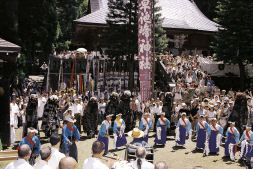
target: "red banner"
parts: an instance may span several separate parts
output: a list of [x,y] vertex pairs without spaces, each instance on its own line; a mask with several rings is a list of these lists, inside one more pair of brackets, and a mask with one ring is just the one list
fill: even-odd
[[153,44],[152,25],[153,27],[152,20],[152,12],[153,14],[152,7],[152,0],[138,0],[138,47],[139,65],[140,85],[141,100],[143,101],[148,98],[150,98],[151,90],[151,79],[152,65],[153,47],[152,42]]

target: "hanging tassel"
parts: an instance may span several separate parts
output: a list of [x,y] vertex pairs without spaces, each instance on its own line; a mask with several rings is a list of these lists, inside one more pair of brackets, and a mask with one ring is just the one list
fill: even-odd
[[204,153],[203,151],[204,155],[208,156],[210,152],[209,145],[209,140],[207,135],[206,138],[205,144]]
[[161,140],[161,129],[162,131],[161,127],[157,127],[157,136],[158,140]]
[[192,142],[192,130],[190,130],[189,133],[189,139],[188,137],[189,142]]
[[217,133],[216,140],[216,148],[219,148],[220,147],[222,135],[219,133],[218,135]]
[[121,138],[123,134],[125,129],[125,125],[122,125],[120,129],[120,136]]
[[114,148],[116,148],[117,136],[117,134],[115,133],[113,134],[114,138]]
[[180,141],[180,137],[179,136],[180,132],[179,131],[179,127],[177,127],[175,131],[176,132],[175,141]]
[[[241,142],[241,152],[240,152],[240,158],[243,158],[243,155],[244,153],[243,152],[244,152],[244,149],[246,148],[245,154],[247,154],[247,148],[248,148],[247,141],[246,140],[244,140]],[[247,146],[245,147],[245,146]]]
[[236,145],[231,143],[229,145],[229,152],[230,158],[233,162],[235,159],[235,155],[233,151],[233,147]]

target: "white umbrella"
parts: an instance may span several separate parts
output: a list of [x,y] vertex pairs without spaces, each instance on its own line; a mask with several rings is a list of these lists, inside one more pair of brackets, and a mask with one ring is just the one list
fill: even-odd
[[84,48],[79,48],[78,47],[77,52],[83,53],[86,53],[88,51]]

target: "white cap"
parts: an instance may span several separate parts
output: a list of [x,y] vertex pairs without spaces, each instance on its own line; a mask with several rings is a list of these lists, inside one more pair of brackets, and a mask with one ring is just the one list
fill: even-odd
[[28,128],[28,131],[26,132],[31,133],[36,133],[37,135],[38,131],[36,129]]
[[107,116],[106,114],[106,118],[114,116],[112,114],[108,114]]
[[186,113],[182,113],[181,116],[185,115],[186,117]]
[[67,116],[65,120],[69,122],[75,123],[77,121],[69,116]]
[[122,115],[122,113],[118,113],[116,116]]
[[227,123],[235,125],[235,122],[228,121],[230,122]]

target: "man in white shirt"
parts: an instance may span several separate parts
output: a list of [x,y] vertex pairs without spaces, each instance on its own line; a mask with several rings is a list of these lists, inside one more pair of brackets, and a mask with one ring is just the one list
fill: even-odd
[[[100,160],[103,155],[105,150],[105,146],[104,143],[103,143],[99,141],[95,141],[92,146],[92,156],[85,160],[83,165],[83,169],[109,169],[109,167],[107,167],[104,163],[103,164]],[[108,166],[112,167],[112,161],[109,161],[108,164]]]
[[50,138],[50,142],[52,147],[51,148],[52,154],[51,152],[51,157],[48,162],[48,165],[53,169],[57,169],[59,165],[60,160],[66,156],[63,153],[59,152],[59,149],[61,140],[61,136],[58,134],[52,134]]
[[35,162],[34,169],[52,169],[48,164],[48,162],[51,157],[51,149],[48,145],[47,147],[43,147],[40,151],[40,154],[41,158],[36,164]]
[[20,147],[18,151],[18,159],[15,161],[7,165],[8,166],[4,169],[33,169],[33,167],[28,163],[28,159],[29,159],[31,155],[31,151],[30,147],[26,144],[25,144],[21,146]]
[[146,160],[145,158],[146,156],[146,149],[143,147],[139,147],[136,151],[136,160],[132,162],[133,168],[149,169],[154,169],[154,165]]
[[19,108],[17,104],[17,100],[15,96],[13,99],[12,97],[12,100],[10,104],[10,112],[11,110],[10,114],[12,114],[14,118],[14,128],[17,128],[18,122],[18,118]]

